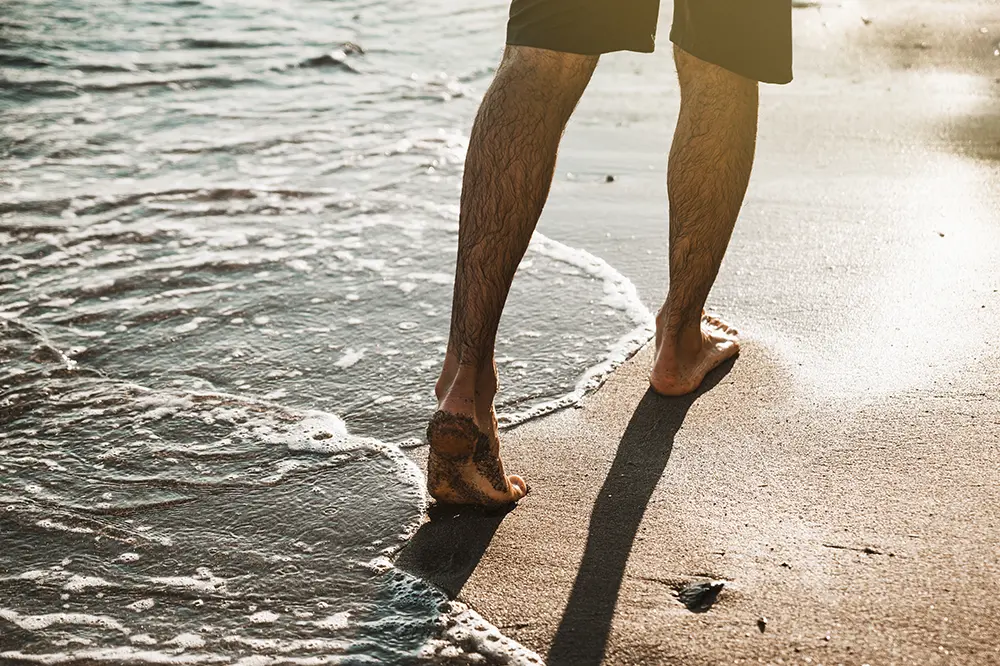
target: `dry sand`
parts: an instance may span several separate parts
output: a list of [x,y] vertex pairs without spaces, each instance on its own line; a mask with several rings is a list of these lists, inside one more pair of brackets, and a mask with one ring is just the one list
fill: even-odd
[[[647,393],[648,347],[581,406],[505,432],[504,453],[508,468],[529,478],[534,492],[506,517],[449,509],[435,512],[400,558],[400,564],[431,578],[554,666],[601,664],[1000,664],[1000,342],[1000,55],[1000,15],[994,2],[896,1],[796,8],[796,83],[764,91],[757,167],[741,222],[709,305],[731,318],[746,336],[741,358],[713,375],[696,397],[667,399]],[[677,101],[667,47],[647,60],[631,54],[606,58],[566,140],[557,184],[541,227],[548,235],[598,253],[629,276],[654,308],[666,282],[662,165]],[[676,596],[679,588],[702,581],[722,581],[723,589],[708,612],[692,612]],[[628,91],[649,84],[640,102]]]

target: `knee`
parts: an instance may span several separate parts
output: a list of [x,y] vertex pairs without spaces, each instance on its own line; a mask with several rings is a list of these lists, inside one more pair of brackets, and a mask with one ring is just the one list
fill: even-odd
[[589,77],[599,60],[599,56],[584,55],[526,46],[512,45],[506,45],[500,67],[519,67],[532,69],[541,75],[570,77],[577,76],[585,76]]
[[511,81],[528,88],[533,96],[553,102],[566,101],[570,107],[574,106],[589,82],[599,60],[599,56],[591,56],[523,46],[508,45],[497,73],[497,78]]
[[701,59],[674,45],[674,56],[680,85],[682,93],[725,93],[729,95],[747,95],[756,98],[758,87],[758,82],[735,73],[720,66]]

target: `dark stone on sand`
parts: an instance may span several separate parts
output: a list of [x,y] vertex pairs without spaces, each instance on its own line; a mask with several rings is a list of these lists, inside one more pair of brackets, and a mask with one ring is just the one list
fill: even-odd
[[612,175],[607,175],[605,181],[605,182],[610,183],[614,182],[615,181],[615,177]]
[[723,581],[709,581],[689,584],[677,590],[677,597],[691,612],[698,613],[706,612],[714,605],[725,585]]
[[760,632],[765,633],[768,621],[766,617],[762,616],[757,621],[757,626]]

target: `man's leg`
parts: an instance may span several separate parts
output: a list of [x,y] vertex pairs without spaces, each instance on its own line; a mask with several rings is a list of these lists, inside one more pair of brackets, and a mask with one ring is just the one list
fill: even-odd
[[697,58],[675,46],[675,55],[681,92],[680,112],[670,153],[667,178],[670,216],[670,281],[667,299],[657,316],[656,358],[649,382],[658,393],[677,396],[696,390],[708,372],[738,352],[736,330],[703,312],[703,308],[722,261],[747,188],[755,151],[758,103],[758,83]]
[[435,388],[440,408],[429,423],[428,489],[433,497],[446,502],[488,505],[504,504],[521,499],[528,490],[522,478],[506,476],[499,455],[499,442],[493,404],[498,385],[494,354],[495,335],[513,277],[525,252],[548,194],[563,129],[597,65],[598,56],[586,56],[520,46],[508,46],[474,123],[465,168],[461,200],[459,242],[450,337],[444,368]]

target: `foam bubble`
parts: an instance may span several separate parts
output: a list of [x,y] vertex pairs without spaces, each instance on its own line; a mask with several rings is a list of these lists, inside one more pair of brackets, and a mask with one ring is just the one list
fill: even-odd
[[200,635],[190,632],[184,632],[165,642],[168,645],[174,645],[183,649],[195,649],[204,647],[206,643],[204,639]]
[[133,643],[137,644],[150,645],[154,645],[158,643],[153,637],[148,634],[134,634],[129,637],[129,640]]
[[252,624],[269,624],[277,621],[280,617],[280,615],[271,611],[263,610],[252,614],[248,617],[248,621]]
[[70,526],[62,522],[51,519],[41,519],[35,523],[37,526],[48,529],[81,534],[90,534],[95,531],[91,528],[79,526]]
[[174,327],[174,331],[178,333],[185,333],[194,331],[199,327],[201,323],[208,320],[206,317],[196,317],[188,322]]
[[[304,650],[329,653],[334,652],[344,652],[350,645],[344,641],[319,638],[295,639],[261,638],[232,635],[222,638],[225,643],[243,645],[262,652],[273,652],[281,654]],[[291,661],[290,663],[329,663],[328,656],[314,656]],[[284,664],[288,658],[283,656],[280,660]],[[274,660],[271,656],[267,658]]]
[[380,556],[371,560],[364,564],[365,567],[374,573],[384,573],[392,570],[395,568],[391,560],[384,556]]
[[423,281],[441,285],[450,286],[453,282],[453,277],[451,274],[440,272],[413,272],[406,275],[407,279],[415,281]]
[[74,625],[89,626],[118,631],[126,634],[130,631],[117,620],[111,617],[102,615],[92,615],[84,613],[53,613],[38,615],[23,615],[13,610],[0,608],[0,619],[5,620],[23,629],[30,631],[42,630],[55,625]]
[[62,588],[71,592],[77,592],[89,587],[104,587],[112,585],[107,581],[98,577],[76,575],[72,575]]
[[147,580],[153,584],[186,589],[204,593],[225,593],[227,580],[217,577],[210,571],[204,568],[198,568],[194,576],[175,576],[151,577]]
[[362,350],[347,349],[344,353],[334,364],[335,367],[344,369],[352,367],[358,363],[365,356],[365,350],[361,349]]
[[0,653],[0,657],[25,663],[35,663],[47,665],[70,663],[103,662],[112,664],[133,663],[143,663],[163,665],[176,665],[223,664],[229,662],[230,658],[224,655],[202,654],[180,654],[140,649],[129,646],[81,650],[69,653],[61,652],[42,654],[27,653],[17,650]]
[[350,611],[343,611],[311,623],[315,626],[332,631],[342,630],[348,627],[351,614]]
[[424,581],[394,567],[387,559],[377,558],[365,564],[368,568],[381,574],[390,595],[401,604],[408,605],[431,604],[442,613],[437,622],[438,632],[420,648],[418,663],[443,663],[468,665],[481,664],[524,666],[542,666],[543,662],[538,655],[505,636],[495,627],[463,603],[448,600],[444,593]]
[[460,647],[467,653],[481,655],[489,663],[496,663],[520,666],[542,666],[544,662],[538,654],[503,636],[497,628],[464,604],[457,602],[449,602],[449,626],[443,637],[451,644]]
[[40,583],[49,582],[54,578],[59,579],[65,579],[69,575],[65,572],[61,570],[61,566],[46,570],[29,570],[15,576],[16,579],[35,581]]

